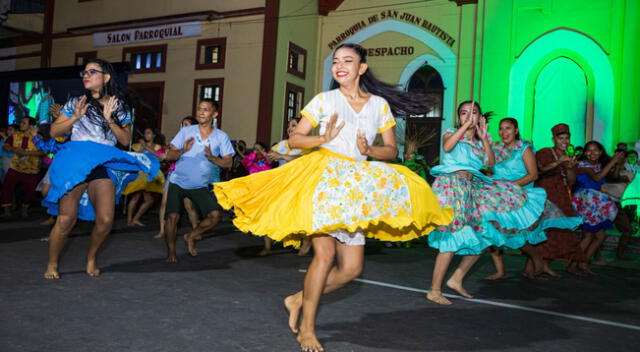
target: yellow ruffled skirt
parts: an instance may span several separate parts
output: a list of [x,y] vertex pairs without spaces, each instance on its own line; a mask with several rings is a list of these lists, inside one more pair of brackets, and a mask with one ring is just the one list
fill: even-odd
[[124,195],[132,194],[139,191],[144,191],[162,194],[165,182],[165,178],[162,172],[158,172],[156,177],[151,181],[148,180],[148,175],[142,172],[139,172],[138,177],[127,185],[122,193]]
[[226,209],[234,208],[236,217],[233,222],[241,231],[267,237],[298,248],[303,238],[318,234],[325,234],[335,230],[360,231],[367,237],[387,241],[407,241],[427,234],[437,227],[449,224],[453,218],[453,209],[442,208],[428,184],[420,177],[404,166],[378,162],[358,161],[322,148],[274,169],[231,180],[214,184],[214,191],[219,204]]

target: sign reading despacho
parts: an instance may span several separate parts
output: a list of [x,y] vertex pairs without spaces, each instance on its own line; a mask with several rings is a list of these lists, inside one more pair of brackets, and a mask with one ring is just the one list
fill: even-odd
[[201,22],[187,22],[185,23],[172,24],[150,27],[129,29],[123,30],[95,33],[93,36],[93,46],[99,46],[120,45],[132,43],[172,39],[201,35]]
[[394,10],[388,10],[369,17],[365,20],[361,20],[350,26],[329,43],[328,47],[332,50],[345,40],[361,30],[372,24],[374,24],[383,20],[393,19],[398,20],[418,26],[430,32],[435,36],[439,38],[450,47],[453,47],[455,40],[452,36],[436,25],[425,19],[407,12],[401,12]]

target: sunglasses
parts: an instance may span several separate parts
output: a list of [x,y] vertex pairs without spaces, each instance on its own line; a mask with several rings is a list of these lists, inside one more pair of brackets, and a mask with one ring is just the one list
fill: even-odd
[[104,73],[104,71],[100,71],[95,69],[90,69],[88,70],[80,71],[79,73],[80,77],[84,77],[85,75],[92,76],[95,74],[100,73]]

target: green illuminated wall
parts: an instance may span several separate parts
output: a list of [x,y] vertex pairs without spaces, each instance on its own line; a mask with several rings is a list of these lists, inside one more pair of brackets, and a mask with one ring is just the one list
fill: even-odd
[[[305,88],[304,103],[308,102],[316,93],[316,78],[318,34],[318,18],[317,11],[318,7],[317,0],[308,1],[286,0],[280,0],[276,62],[274,86],[274,100],[272,114],[271,142],[275,143],[283,138],[283,131],[285,100],[285,88],[287,82]],[[307,50],[306,72],[305,79],[293,75],[287,72],[287,65],[289,41]]]
[[[565,91],[547,95],[549,99],[537,101],[545,106],[541,109],[536,106],[536,96],[543,96],[535,89],[545,85],[547,69],[559,58],[565,58],[573,62],[581,69],[586,81],[586,100],[583,107],[588,117],[583,132],[577,127],[573,132],[587,139],[599,139],[610,151],[618,141],[631,143],[640,138],[640,112],[632,107],[635,103],[633,93],[640,91],[640,86],[637,79],[639,73],[638,50],[640,10],[638,1],[606,0],[580,1],[576,0],[518,1],[484,0],[478,4],[479,19],[478,27],[484,35],[484,42],[478,41],[478,53],[482,61],[475,79],[482,80],[479,99],[485,109],[494,110],[501,116],[512,115],[520,121],[523,138],[533,138],[536,146],[543,147],[550,145],[549,139],[542,138],[555,123],[570,122],[572,114],[562,104],[577,104],[576,99],[583,94],[579,84],[574,88],[567,87]],[[575,80],[575,71],[559,72],[558,80]],[[496,135],[498,124],[492,124],[491,130]],[[533,131],[534,125],[547,131]],[[557,108],[554,114],[554,104]]]

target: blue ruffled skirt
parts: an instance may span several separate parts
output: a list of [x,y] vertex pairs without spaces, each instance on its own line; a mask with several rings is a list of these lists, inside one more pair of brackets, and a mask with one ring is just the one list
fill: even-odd
[[[72,141],[63,144],[54,159],[50,167],[51,188],[46,197],[42,202],[43,206],[47,208],[50,215],[58,216],[58,202],[62,197],[77,185],[84,182],[93,169],[99,166],[104,166],[110,178],[115,184],[115,199],[117,205],[121,192],[128,183],[136,179],[140,170],[149,175],[150,180],[157,175],[159,168],[159,160],[141,153],[125,152],[115,147],[88,141]],[[90,221],[95,220],[95,213],[88,196],[86,190],[79,202],[78,213],[78,219]]]
[[493,180],[475,171],[471,179],[452,173],[440,174],[436,179],[433,185],[433,190],[436,194],[441,205],[453,207],[455,216],[451,224],[447,226],[441,226],[431,233],[429,237],[429,245],[443,252],[454,252],[459,255],[478,255],[486,248],[490,246],[503,246],[516,240],[509,237],[515,236],[522,237],[519,233],[529,229],[538,222],[545,208],[546,194],[543,189],[525,189],[512,183],[500,180]]

